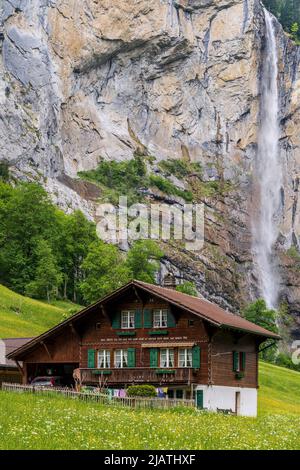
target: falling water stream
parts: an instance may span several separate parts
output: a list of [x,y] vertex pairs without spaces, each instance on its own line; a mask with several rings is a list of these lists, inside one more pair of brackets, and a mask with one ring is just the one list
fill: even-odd
[[260,115],[261,120],[258,141],[256,176],[259,189],[259,205],[258,216],[253,227],[253,249],[261,293],[269,308],[276,308],[277,306],[280,282],[274,250],[274,246],[279,234],[279,223],[278,219],[280,211],[281,199],[282,173],[279,152],[279,139],[280,135],[279,120],[278,64],[276,40],[272,15],[265,9],[266,40],[262,67]]

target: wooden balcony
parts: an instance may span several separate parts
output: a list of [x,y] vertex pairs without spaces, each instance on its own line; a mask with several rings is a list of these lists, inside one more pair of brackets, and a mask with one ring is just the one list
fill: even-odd
[[102,383],[104,382],[111,385],[140,384],[147,383],[155,385],[171,384],[178,385],[182,384],[189,385],[193,382],[194,370],[190,368],[157,369],[147,368],[113,368],[109,369],[80,369],[82,384]]

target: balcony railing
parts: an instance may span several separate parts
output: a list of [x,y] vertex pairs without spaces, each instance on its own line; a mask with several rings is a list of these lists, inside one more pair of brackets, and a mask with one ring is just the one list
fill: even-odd
[[163,369],[159,368],[155,369],[149,368],[113,368],[109,369],[80,369],[81,379],[82,383],[99,383],[99,381],[105,381],[111,384],[129,384],[133,383],[137,384],[141,383],[164,384],[185,384],[189,385],[193,380],[194,373],[194,369],[188,368],[181,368]]

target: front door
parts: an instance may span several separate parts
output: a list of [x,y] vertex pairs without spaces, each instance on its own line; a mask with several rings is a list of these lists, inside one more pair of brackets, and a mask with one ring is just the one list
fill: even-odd
[[200,409],[203,409],[203,390],[196,390],[196,407]]

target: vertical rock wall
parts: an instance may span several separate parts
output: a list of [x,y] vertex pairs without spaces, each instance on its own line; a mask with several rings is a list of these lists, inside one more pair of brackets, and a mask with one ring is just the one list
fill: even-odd
[[[260,294],[254,274],[251,247],[251,223],[255,215],[257,203],[252,177],[257,145],[261,64],[265,30],[262,6],[258,0],[117,0],[81,1],[77,0],[2,0],[0,10],[0,158],[7,161],[16,177],[41,181],[65,211],[78,206],[92,218],[95,192],[76,180],[77,171],[95,168],[101,157],[110,160],[131,159],[135,152],[153,156],[157,159],[182,158],[202,163],[204,180],[228,182],[230,189],[224,194],[201,198],[206,205],[206,241],[204,250],[197,254],[187,252],[170,242],[164,246],[167,255],[166,264],[174,266],[185,278],[195,280],[200,292],[225,306],[236,309]],[[281,115],[281,156],[284,163],[284,186],[282,190],[282,226],[278,249],[281,265],[284,298],[289,302],[292,311],[297,311],[300,297],[299,278],[294,261],[286,252],[291,243],[298,244],[300,233],[299,208],[299,73],[299,49],[287,38],[278,22],[277,37],[279,51]]]

